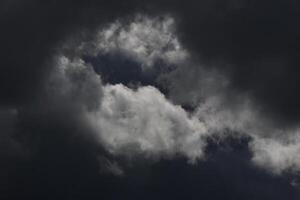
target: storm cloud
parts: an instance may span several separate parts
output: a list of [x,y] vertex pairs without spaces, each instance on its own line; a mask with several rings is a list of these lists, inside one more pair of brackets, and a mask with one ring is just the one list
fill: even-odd
[[[300,151],[299,128],[298,62],[299,4],[295,1],[185,1],[95,1],[47,1],[42,3],[34,0],[23,2],[17,0],[0,2],[0,41],[1,69],[0,76],[0,158],[2,163],[0,171],[1,195],[5,199],[29,198],[34,199],[73,199],[96,198],[117,199],[122,195],[126,198],[156,198],[179,199],[189,197],[193,199],[201,198],[216,199],[298,199],[300,162],[298,155]],[[271,191],[270,186],[280,189]]]

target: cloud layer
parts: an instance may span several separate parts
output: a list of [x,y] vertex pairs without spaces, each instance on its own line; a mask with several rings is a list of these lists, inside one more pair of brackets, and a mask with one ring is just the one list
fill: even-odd
[[[296,25],[299,18],[299,4],[294,1],[210,1],[192,1],[176,2],[167,0],[155,1],[71,1],[67,0],[38,2],[34,0],[24,2],[3,0],[0,4],[0,24],[2,28],[0,35],[0,53],[2,57],[0,67],[0,157],[1,161],[0,172],[1,195],[4,199],[19,198],[40,199],[86,199],[89,195],[96,199],[116,199],[123,194],[127,197],[179,199],[187,197],[209,199],[299,199],[298,183],[300,166],[298,155],[300,151],[299,131],[298,58],[299,30]],[[157,189],[158,193],[152,192],[153,187]],[[186,164],[187,159],[193,165]]]
[[[133,22],[123,25],[118,21],[97,32],[97,39],[89,42],[84,42],[80,46],[80,54],[89,52],[96,57],[102,54],[121,52],[137,62],[142,63],[140,67],[153,67],[157,58],[168,64],[170,57],[166,56],[170,53],[168,48],[161,48],[167,45],[158,41],[167,41],[173,45],[173,37],[178,51],[171,51],[180,59],[173,63],[177,66],[168,74],[158,74],[158,84],[164,84],[170,93],[166,96],[152,86],[137,87],[136,91],[121,84],[115,85],[108,84],[104,86],[101,106],[90,118],[96,126],[103,144],[111,153],[132,155],[143,153],[147,155],[168,156],[183,154],[194,161],[198,158],[203,158],[207,138],[217,134],[224,138],[234,135],[239,138],[243,134],[253,138],[250,147],[254,154],[253,161],[259,166],[267,168],[276,173],[280,173],[286,170],[298,171],[299,166],[296,157],[298,151],[295,147],[297,134],[296,128],[286,128],[276,123],[276,119],[268,116],[250,95],[239,93],[231,88],[228,76],[224,75],[218,70],[209,70],[202,64],[193,61],[187,50],[181,49],[174,31],[173,19],[169,17],[153,18],[137,15]],[[190,112],[183,110],[180,105],[175,105],[171,102],[176,102],[180,104],[193,106],[195,110]],[[193,87],[184,89],[184,85],[189,85],[194,82]],[[147,46],[150,53],[144,54]],[[289,141],[283,135],[288,135]],[[167,36],[170,39],[162,39]],[[142,42],[141,38],[146,38]],[[274,147],[277,151],[272,150]],[[161,52],[157,54],[153,52]]]

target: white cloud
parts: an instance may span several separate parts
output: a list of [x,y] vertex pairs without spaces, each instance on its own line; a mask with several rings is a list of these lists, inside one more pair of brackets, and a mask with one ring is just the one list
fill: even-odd
[[100,54],[114,53],[119,52],[139,62],[143,69],[151,67],[156,61],[161,60],[169,64],[177,64],[187,58],[187,52],[183,49],[174,32],[175,28],[174,19],[170,17],[160,17],[152,18],[141,15],[137,15],[132,22],[128,23],[121,21],[116,21],[99,30],[96,35],[95,39],[92,41],[84,42],[79,46],[79,50],[84,53],[87,53],[96,56]]
[[[234,131],[239,134],[233,135],[238,137],[242,135],[250,136],[252,139],[249,144],[249,149],[253,152],[252,162],[259,167],[266,169],[275,174],[281,174],[285,172],[300,172],[300,128],[296,127],[282,128],[281,125],[271,120],[262,113],[257,110],[257,106],[252,104],[247,98],[242,101],[244,103],[237,105],[233,105],[236,107],[231,107],[223,103],[222,98],[215,97],[217,98],[210,98],[204,103],[200,105],[195,115],[204,123],[208,131],[216,133],[225,138],[229,135],[227,130]],[[230,134],[236,134],[228,132]]]
[[178,154],[186,155],[192,160],[202,157],[205,144],[203,136],[207,133],[205,126],[194,117],[190,117],[180,106],[174,105],[165,98],[158,90],[151,86],[145,87],[141,87],[134,91],[120,84],[116,85],[106,85],[104,88],[104,94],[100,109],[89,117],[97,127],[101,140],[106,148],[112,153],[117,154],[138,153],[144,153],[149,155],[162,156],[172,156]]
[[[158,90],[151,86],[138,87],[135,91],[121,84],[113,85],[102,85],[101,78],[92,68],[79,58],[73,59],[62,56],[57,60],[57,69],[50,80],[50,88],[54,89],[57,95],[71,97],[72,102],[83,106],[80,113],[93,128],[100,143],[111,153],[117,155],[133,156],[140,154],[151,157],[172,157],[179,154],[184,155],[192,162],[205,157],[204,152],[206,145],[206,139],[213,134],[219,134],[226,138],[230,132],[225,130],[237,131],[237,136],[245,134],[253,138],[250,147],[254,155],[252,160],[256,165],[270,170],[274,173],[279,174],[288,170],[295,172],[300,171],[300,161],[299,157],[300,145],[299,129],[289,130],[283,130],[258,111],[248,98],[241,99],[237,104],[226,104],[221,96],[210,96],[203,102],[199,104],[195,112],[190,113],[170,101]],[[124,172],[114,163],[107,163],[106,168],[120,175]]]
[[300,143],[299,132],[291,137],[292,140],[288,141],[284,140],[280,140],[275,138],[264,138],[254,137],[254,141],[252,142],[250,147],[253,150],[254,156],[252,159],[254,163],[261,167],[271,170],[274,174],[280,174],[285,171],[298,172],[300,171],[300,156],[299,158],[300,150]]
[[[59,58],[57,73],[53,82],[58,85],[64,85],[58,91],[63,95],[72,97],[87,106],[84,115],[95,130],[100,141],[105,148],[113,154],[130,156],[140,154],[149,156],[162,157],[166,156],[171,157],[177,154],[185,155],[192,161],[204,158],[205,140],[213,134],[219,134],[226,138],[228,134],[245,135],[252,137],[253,139],[249,146],[253,153],[253,162],[259,166],[278,174],[288,170],[296,172],[300,171],[300,160],[298,156],[300,152],[300,146],[299,129],[289,130],[284,130],[270,119],[244,94],[230,98],[233,102],[229,102],[225,95],[237,95],[227,87],[229,83],[225,76],[213,71],[208,72],[207,69],[183,66],[191,63],[188,58],[188,52],[182,48],[175,34],[174,19],[169,17],[153,18],[138,15],[133,21],[128,23],[117,21],[99,30],[95,40],[82,42],[76,50],[77,54],[72,59],[65,56]],[[169,84],[171,101],[158,90],[151,86],[138,87],[136,91],[121,84],[115,85],[102,85],[100,77],[80,57],[85,53],[94,56],[119,52],[139,62],[144,69],[151,66],[160,59],[167,63],[175,64],[179,66],[173,74],[164,76]],[[189,113],[177,105],[173,101],[181,103],[192,102],[197,108],[195,112]],[[114,163],[108,163],[108,168],[113,169],[116,173],[120,172]]]
[[[131,89],[121,84],[113,85],[102,85],[100,76],[95,73],[92,68],[79,58],[73,59],[62,56],[57,60],[57,69],[54,73],[49,84],[55,90],[55,94],[60,96],[59,100],[65,100],[64,96],[71,97],[71,103],[83,105],[78,114],[82,115],[94,129],[99,140],[106,149],[113,154],[130,156],[140,154],[157,157],[171,157],[179,154],[187,156],[191,162],[204,157],[203,151],[205,147],[205,137],[208,132],[204,124],[199,121],[196,117],[192,116],[179,106],[172,103],[158,90],[151,86],[140,87],[136,90]],[[54,88],[52,84],[56,84]]]
[[65,56],[58,56],[55,60],[56,67],[51,75],[49,79],[48,89],[50,94],[53,94],[53,98],[59,96],[60,98],[70,102],[71,103],[79,105],[83,105],[87,109],[93,109],[97,108],[102,97],[102,86],[101,77],[93,70],[92,66],[86,64],[83,60],[79,58],[75,58],[71,59]]

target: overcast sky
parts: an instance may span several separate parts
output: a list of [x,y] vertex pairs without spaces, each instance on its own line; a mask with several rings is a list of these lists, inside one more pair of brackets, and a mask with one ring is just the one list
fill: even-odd
[[30,0],[1,0],[0,6],[0,199],[71,199],[144,199],[267,200],[300,200],[300,70],[299,66],[300,40],[300,2],[293,0],[226,0],[148,0],[108,0],[50,0],[46,1]]

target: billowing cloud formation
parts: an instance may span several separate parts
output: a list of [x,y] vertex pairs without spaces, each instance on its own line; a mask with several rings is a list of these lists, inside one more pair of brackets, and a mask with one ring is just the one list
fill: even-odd
[[202,157],[205,144],[204,136],[207,132],[206,127],[196,118],[190,115],[183,109],[167,100],[163,94],[153,87],[149,86],[138,88],[136,91],[121,84],[115,85],[101,85],[100,76],[93,71],[84,61],[79,59],[71,60],[63,56],[58,58],[57,70],[54,77],[57,85],[59,78],[63,87],[58,87],[57,90],[63,96],[66,94],[72,97],[73,93],[78,95],[73,99],[81,102],[81,105],[87,105],[81,109],[85,112],[82,114],[93,127],[104,147],[112,154],[137,154],[144,153],[153,156],[173,156],[177,154],[187,155],[189,159],[194,160]]
[[[1,199],[24,199],[92,199],[117,199],[125,193],[129,197],[152,199],[162,198],[221,199],[299,199],[299,192],[293,187],[297,185],[299,141],[299,103],[298,64],[299,28],[295,25],[299,20],[299,4],[294,1],[208,1],[172,1],[166,0],[154,1],[130,0],[122,2],[116,0],[104,1],[95,0],[83,1],[11,1],[3,0],[0,4],[0,42],[1,65],[0,82],[0,153]],[[291,184],[288,176],[275,177],[252,165],[254,163],[277,174],[293,171]],[[206,157],[205,162],[200,162],[196,165],[187,165],[182,156],[192,161]],[[159,158],[156,164],[147,165],[150,157]],[[146,167],[141,167],[137,161],[145,161]],[[136,160],[125,160],[137,156]],[[135,167],[130,170],[127,163]],[[159,189],[157,193],[153,192],[153,188]]]
[[[157,18],[149,18],[139,15],[131,22],[123,25],[118,21],[97,32],[97,40],[87,42],[80,44],[80,52],[90,53],[94,56],[118,52],[127,55],[132,59],[149,67],[154,64],[155,59],[160,59],[167,63],[170,61],[168,48],[164,48],[169,43],[176,47],[178,51],[171,51],[179,60],[173,62],[178,66],[172,73],[159,75],[159,81],[163,80],[168,83],[169,97],[176,102],[194,106],[196,111],[192,113],[185,112],[180,106],[174,105],[156,89],[150,86],[141,87],[134,91],[121,84],[104,86],[104,96],[100,109],[96,111],[90,119],[95,123],[103,143],[111,153],[120,154],[135,154],[144,153],[157,156],[183,154],[192,160],[203,157],[206,137],[215,134],[221,134],[225,138],[233,133],[245,134],[254,138],[250,145],[254,154],[253,161],[260,166],[268,168],[277,173],[287,170],[297,171],[299,165],[295,157],[298,152],[295,144],[291,144],[281,137],[282,133],[288,135],[293,141],[297,133],[287,129],[283,131],[281,126],[276,123],[260,110],[251,97],[244,94],[237,93],[231,89],[227,77],[223,75],[217,70],[209,70],[190,60],[188,52],[182,48],[173,31],[174,21],[171,17]],[[184,89],[185,84],[190,85],[191,80],[194,84],[192,88]],[[275,145],[278,151],[272,151]]]
[[[121,84],[114,85],[108,84],[102,85],[100,77],[91,67],[79,58],[73,60],[62,55],[58,60],[53,78],[49,81],[62,86],[56,88],[56,93],[63,96],[72,97],[86,107],[79,107],[84,120],[91,126],[99,141],[110,153],[115,155],[134,156],[142,154],[152,157],[173,157],[177,155],[185,155],[191,162],[204,158],[207,138],[217,134],[223,139],[229,136],[239,137],[244,134],[253,137],[250,146],[254,154],[253,161],[260,166],[265,167],[278,174],[286,170],[298,171],[299,165],[297,157],[299,150],[295,132],[288,130],[283,131],[257,110],[245,96],[234,106],[225,102],[223,96],[216,96],[206,97],[205,102],[201,103],[194,112],[189,113],[180,106],[175,105],[158,90],[151,86],[138,87],[135,91]],[[284,132],[291,139],[287,142],[285,137],[281,137]]]
[[171,103],[156,89],[150,86],[146,87],[141,87],[134,91],[122,85],[108,85],[104,87],[104,95],[101,107],[98,112],[94,115],[96,121],[97,127],[101,134],[101,138],[105,146],[113,153],[126,153],[126,149],[131,153],[148,153],[160,156],[182,154],[187,155],[190,159],[194,160],[203,156],[204,139],[203,137],[207,132],[206,127],[199,122],[197,118],[189,116],[182,108]]
[[253,161],[259,166],[269,169],[274,173],[279,174],[285,171],[289,170],[294,173],[299,172],[300,168],[300,162],[299,158],[300,148],[299,133],[296,133],[287,141],[283,139],[261,138],[256,138],[251,144],[251,148],[254,153]]
[[98,31],[95,41],[84,43],[79,47],[80,50],[94,56],[119,52],[139,62],[143,68],[151,67],[156,62],[161,60],[169,64],[177,64],[186,58],[187,54],[180,44],[174,33],[175,26],[174,25],[174,19],[166,16],[164,17],[151,18],[141,15],[136,15],[133,20],[128,23],[120,21],[117,21],[111,24],[107,25],[107,27]]

